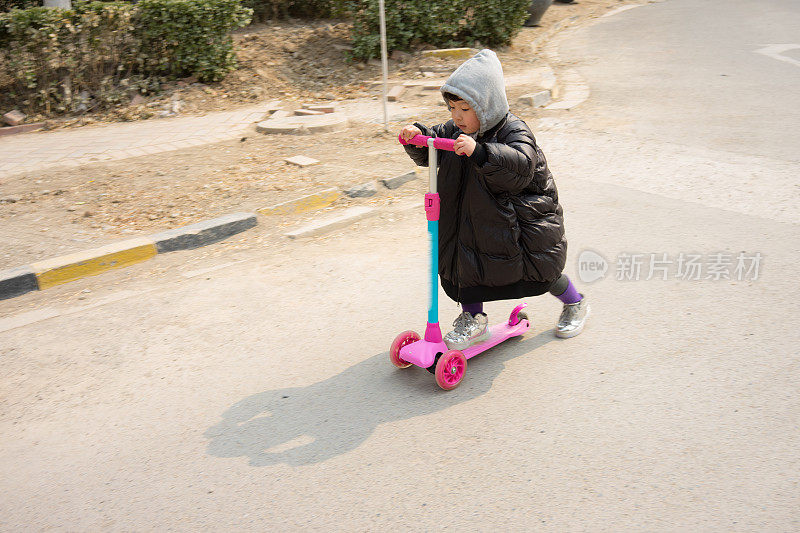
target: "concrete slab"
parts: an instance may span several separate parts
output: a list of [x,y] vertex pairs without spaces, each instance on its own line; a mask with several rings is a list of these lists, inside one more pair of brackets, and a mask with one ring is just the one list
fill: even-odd
[[301,134],[309,132],[314,133],[341,131],[345,130],[348,125],[348,118],[344,114],[335,112],[317,116],[298,116],[276,117],[277,113],[272,118],[258,123],[256,128],[258,132],[267,134],[280,133]]
[[550,90],[545,90],[534,93],[526,94],[520,97],[518,101],[522,104],[531,106],[532,107],[543,107],[549,104],[552,99]]
[[369,207],[361,206],[346,209],[332,216],[320,218],[306,225],[285,234],[288,238],[295,239],[316,236],[345,227],[365,218],[378,214],[378,210]]
[[287,163],[292,164],[298,166],[302,168],[319,163],[319,160],[314,159],[306,156],[299,155],[284,159]]

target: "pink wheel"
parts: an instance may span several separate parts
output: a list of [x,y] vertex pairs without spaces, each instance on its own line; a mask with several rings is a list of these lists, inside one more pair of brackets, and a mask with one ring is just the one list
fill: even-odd
[[410,330],[402,333],[397,336],[392,343],[389,352],[390,360],[395,367],[402,368],[407,368],[412,364],[400,358],[400,350],[406,346],[420,340],[420,336],[415,332]]
[[441,356],[438,361],[435,368],[435,378],[438,385],[445,390],[451,390],[459,385],[466,371],[467,361],[462,352],[457,350],[450,350]]

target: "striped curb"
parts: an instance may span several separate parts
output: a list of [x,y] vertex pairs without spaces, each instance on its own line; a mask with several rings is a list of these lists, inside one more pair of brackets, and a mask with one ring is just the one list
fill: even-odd
[[38,286],[35,273],[30,266],[24,266],[0,271],[0,299],[15,297],[34,290],[38,290]]
[[131,265],[154,257],[157,253],[155,244],[147,238],[135,238],[101,247],[58,257],[34,263],[30,265],[36,276],[39,289],[41,290],[86,277],[99,274],[106,271]]
[[422,51],[422,57],[431,58],[461,59],[465,60],[470,58],[478,52],[478,50],[471,48],[452,48],[448,49],[441,49]]
[[365,198],[373,196],[378,192],[375,180],[361,184],[352,186],[347,189],[343,191],[345,195],[351,198]]
[[[111,270],[126,267],[152,258],[159,254],[175,251],[193,249],[218,242],[230,236],[247,230],[257,225],[257,213],[240,212],[162,232],[145,237],[131,239],[10,269],[0,270],[0,300],[11,298],[33,291],[42,290]],[[378,209],[356,206],[330,217],[324,218],[285,234],[292,239],[315,236],[344,227],[364,218],[378,214]],[[299,214],[324,208],[343,196],[337,188],[330,188],[310,195],[258,210],[258,214],[267,215]],[[380,181],[388,188],[393,189],[415,178],[428,170],[420,167],[411,172]]]
[[391,190],[397,189],[404,184],[410,181],[417,179],[417,174],[416,170],[412,170],[412,171],[399,175],[389,178],[380,179],[379,182],[383,184],[387,188]]
[[341,197],[341,192],[336,188],[330,188],[323,191],[285,202],[264,208],[257,209],[258,213],[264,215],[276,215],[299,214],[327,207]]
[[252,213],[240,212],[166,231],[150,236],[156,246],[158,254],[174,251],[192,249],[200,247],[220,241],[230,236],[247,230],[257,225],[257,216]]
[[36,290],[42,290],[82,278],[96,275],[114,269],[126,267],[152,258],[161,253],[195,248],[217,242],[227,237],[244,231],[257,225],[257,217],[255,213],[237,213],[167,231],[146,237],[130,239],[101,247],[32,263],[24,266],[0,271],[0,300],[14,297]]

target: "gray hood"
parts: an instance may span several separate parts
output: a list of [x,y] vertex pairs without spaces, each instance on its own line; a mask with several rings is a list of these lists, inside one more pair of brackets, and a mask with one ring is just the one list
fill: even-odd
[[496,125],[505,117],[509,110],[505,89],[504,78],[501,64],[493,50],[484,49],[457,68],[442,87],[441,92],[448,92],[460,97],[470,105],[476,112],[480,124],[478,135],[482,134]]

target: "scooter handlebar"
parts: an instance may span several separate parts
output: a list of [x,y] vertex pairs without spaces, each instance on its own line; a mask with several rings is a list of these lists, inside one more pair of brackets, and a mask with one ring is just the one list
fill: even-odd
[[[400,134],[399,139],[400,143],[404,145],[411,144],[421,147],[428,147],[428,140],[432,137],[423,135],[417,135],[408,141],[405,141]],[[435,137],[434,140],[434,148],[449,151],[454,151],[454,139],[442,138]]]

